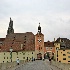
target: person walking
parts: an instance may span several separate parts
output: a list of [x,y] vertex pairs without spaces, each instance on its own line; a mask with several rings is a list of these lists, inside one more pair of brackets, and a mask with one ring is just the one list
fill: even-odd
[[19,65],[19,58],[17,56],[17,65]]
[[49,58],[50,66],[51,64],[51,58]]

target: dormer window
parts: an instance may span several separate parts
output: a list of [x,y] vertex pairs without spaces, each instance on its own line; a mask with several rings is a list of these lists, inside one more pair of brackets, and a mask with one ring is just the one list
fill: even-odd
[[54,48],[50,47],[50,51],[51,50]]

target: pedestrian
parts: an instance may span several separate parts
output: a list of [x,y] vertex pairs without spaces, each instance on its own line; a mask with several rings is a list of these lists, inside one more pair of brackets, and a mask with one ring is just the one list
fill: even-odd
[[43,60],[44,62],[44,57]]
[[35,62],[35,57],[34,60]]
[[32,63],[33,61],[33,56],[32,58]]
[[17,65],[19,65],[19,58],[17,56]]
[[50,66],[51,64],[51,58],[49,58]]

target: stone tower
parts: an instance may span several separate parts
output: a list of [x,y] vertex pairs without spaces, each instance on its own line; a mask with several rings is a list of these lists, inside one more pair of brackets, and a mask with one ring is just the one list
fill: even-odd
[[35,38],[35,58],[38,59],[43,59],[44,55],[44,36],[41,32],[41,30],[40,23],[39,23],[37,35],[36,33]]
[[10,19],[9,26],[7,31],[7,35],[13,33],[14,33],[13,24],[13,22],[11,18]]

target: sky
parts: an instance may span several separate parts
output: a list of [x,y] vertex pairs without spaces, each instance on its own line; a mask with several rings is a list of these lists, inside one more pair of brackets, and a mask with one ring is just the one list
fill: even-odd
[[33,32],[34,34],[34,35],[38,32],[38,28],[39,24],[39,22],[42,30],[41,32],[44,34],[44,40],[45,42],[49,40],[49,41],[53,41],[55,37],[55,40],[60,37],[61,38],[66,38],[70,39],[70,0],[0,0],[0,38],[4,38],[6,37],[9,24],[10,18],[10,16],[13,21],[13,24],[14,32],[17,33]]

